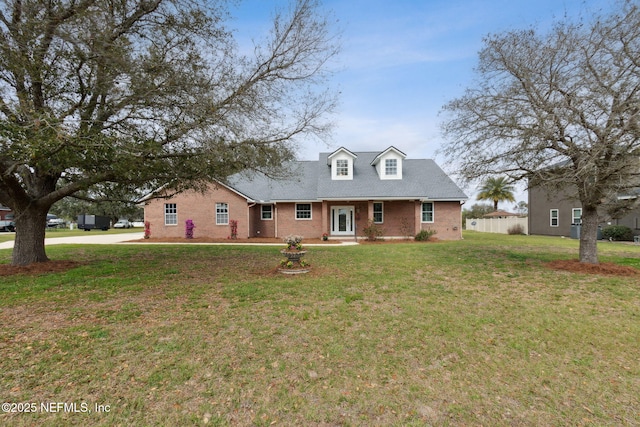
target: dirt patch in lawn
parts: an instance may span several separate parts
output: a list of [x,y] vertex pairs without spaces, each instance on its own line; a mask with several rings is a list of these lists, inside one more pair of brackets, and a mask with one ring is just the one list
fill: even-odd
[[0,276],[25,275],[39,275],[52,273],[63,272],[77,267],[84,264],[79,262],[66,260],[50,260],[50,261],[35,263],[25,266],[15,266],[8,264],[0,264]]
[[567,271],[576,273],[589,274],[614,275],[617,276],[636,276],[640,275],[640,270],[632,267],[619,265],[612,263],[605,263],[593,264],[581,263],[578,259],[572,260],[558,260],[547,263],[546,266],[551,269]]

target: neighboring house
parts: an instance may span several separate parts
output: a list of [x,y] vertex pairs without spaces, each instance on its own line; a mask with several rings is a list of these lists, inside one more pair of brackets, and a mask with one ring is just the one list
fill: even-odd
[[333,238],[351,238],[364,235],[363,230],[371,221],[381,228],[385,237],[413,236],[423,229],[436,230],[436,238],[450,240],[461,239],[462,205],[468,198],[432,159],[416,160],[406,159],[406,155],[392,146],[381,152],[352,152],[343,147],[331,153],[321,153],[318,161],[298,161],[286,166],[291,171],[290,178],[277,180],[261,175],[235,174],[225,183],[212,183],[205,193],[193,191],[184,192],[169,199],[150,199],[145,202],[145,221],[150,221],[152,237],[185,237],[185,220],[191,219],[196,227],[193,234],[197,237],[227,238],[230,234],[230,220],[237,220],[237,237],[282,237],[292,234],[302,235],[306,238],[320,238],[324,233]]
[[[578,191],[565,190],[550,192],[540,186],[531,186],[528,191],[528,202],[529,234],[536,235],[567,236],[577,237],[572,232],[572,226],[581,224],[582,206],[576,195]],[[601,228],[610,225],[625,225],[633,230],[634,235],[640,234],[640,209],[633,209],[620,218],[610,218],[602,211],[601,216]]]
[[497,219],[508,218],[519,217],[523,215],[512,213],[502,210],[496,210],[496,211],[483,215],[483,218],[499,218]]
[[0,205],[0,220],[12,220],[14,219],[14,215],[11,209],[2,205]]

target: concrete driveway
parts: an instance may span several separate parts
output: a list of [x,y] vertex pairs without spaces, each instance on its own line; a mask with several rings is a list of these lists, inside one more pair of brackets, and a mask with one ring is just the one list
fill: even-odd
[[[116,234],[105,234],[99,231],[85,232],[82,236],[64,237],[57,237],[45,238],[45,245],[64,244],[107,244],[124,243],[128,241],[143,239],[145,233],[143,232]],[[0,243],[0,249],[9,249],[14,247],[14,240]]]

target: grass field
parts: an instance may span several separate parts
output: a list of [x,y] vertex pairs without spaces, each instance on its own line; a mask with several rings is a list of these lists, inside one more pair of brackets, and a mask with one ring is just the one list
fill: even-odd
[[[550,270],[545,262],[577,257],[577,242],[569,239],[466,233],[463,242],[376,244],[345,247],[326,246],[309,248],[312,273],[288,277],[274,271],[280,259],[278,248],[245,246],[60,245],[46,248],[50,259],[79,261],[79,266],[65,272],[38,276],[0,276],[0,399],[12,403],[0,412],[0,425],[104,426],[257,425],[371,426],[476,425],[492,426],[537,425],[640,426],[640,277],[589,275]],[[640,268],[640,246],[606,242],[599,245],[601,260]],[[9,263],[11,250],[1,250],[0,263]]]

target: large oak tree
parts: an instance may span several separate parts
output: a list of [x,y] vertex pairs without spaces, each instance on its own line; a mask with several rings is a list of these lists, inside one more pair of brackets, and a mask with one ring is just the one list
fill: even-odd
[[17,230],[12,262],[17,266],[47,260],[44,245],[46,213],[55,202],[75,194],[97,194],[92,188],[105,185],[119,193],[162,188],[172,192],[197,187],[209,179],[223,180],[230,174],[249,168],[275,174],[283,161],[291,159],[302,136],[322,137],[328,129],[327,114],[335,106],[335,94],[325,87],[329,61],[337,52],[336,38],[326,15],[315,0],[296,0],[289,8],[275,13],[271,31],[243,55],[226,23],[230,13],[223,0],[6,0],[0,3],[0,202],[14,210]]
[[458,165],[463,178],[474,180],[495,174],[507,175],[513,180],[527,180],[534,185],[543,185],[551,190],[572,188],[582,205],[582,225],[580,241],[580,262],[598,264],[597,241],[598,212],[604,207],[622,208],[619,196],[636,195],[639,186],[640,121],[640,11],[635,1],[619,2],[615,12],[594,17],[590,20],[573,23],[561,20],[547,33],[530,29],[487,36],[479,56],[477,83],[461,97],[448,103],[444,109],[449,115],[443,125],[446,142],[443,151],[450,161]]

